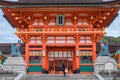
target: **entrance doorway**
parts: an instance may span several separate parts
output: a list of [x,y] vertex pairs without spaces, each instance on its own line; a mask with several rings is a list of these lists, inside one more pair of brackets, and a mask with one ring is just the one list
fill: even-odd
[[67,74],[68,73],[72,73],[73,67],[73,51],[69,50],[70,51],[66,50],[59,50],[55,51],[48,51],[49,61],[48,59],[49,63],[49,73],[58,73],[62,72],[62,67],[63,61],[65,63],[66,67]]

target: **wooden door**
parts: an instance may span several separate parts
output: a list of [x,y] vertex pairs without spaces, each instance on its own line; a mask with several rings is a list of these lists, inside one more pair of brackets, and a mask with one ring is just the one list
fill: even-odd
[[62,71],[62,65],[64,61],[65,63],[67,72],[70,73],[72,73],[73,67],[73,51],[71,50],[55,50],[53,51],[48,51],[49,59],[49,72],[52,73],[60,73],[58,72]]

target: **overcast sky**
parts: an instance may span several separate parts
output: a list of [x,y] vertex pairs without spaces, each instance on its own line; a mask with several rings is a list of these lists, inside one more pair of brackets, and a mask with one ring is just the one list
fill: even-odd
[[[3,13],[0,9],[0,43],[17,43],[17,42],[19,38],[14,34],[16,30],[15,28],[11,27],[11,26],[3,16]],[[120,15],[118,15],[114,20],[109,27],[106,28],[106,32],[107,32],[106,36],[112,36],[116,37],[120,36]],[[120,10],[118,13],[120,14]]]
[[17,43],[17,42],[19,38],[14,34],[16,30],[17,29],[15,29],[12,27],[11,26],[3,16],[3,13],[0,9],[0,43]]

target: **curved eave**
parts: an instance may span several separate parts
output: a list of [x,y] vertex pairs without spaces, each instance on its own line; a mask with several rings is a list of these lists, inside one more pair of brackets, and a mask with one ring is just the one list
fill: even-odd
[[6,8],[2,8],[2,12],[3,11],[5,15],[4,16],[9,23],[10,23],[12,27],[19,27],[20,26],[18,22],[13,18],[15,17],[12,17],[12,16],[8,9]]
[[44,4],[62,4],[60,5],[65,4],[97,4],[95,3],[99,4],[97,3],[102,4],[111,4],[120,2],[119,0],[112,1],[108,1],[96,0],[97,1],[93,0],[85,0],[87,1],[81,0],[65,0],[67,1],[61,0],[52,0],[54,1],[46,0],[42,1],[44,0],[33,0],[35,1],[29,0],[31,1],[25,0],[12,1],[8,0],[1,0],[1,3],[10,4],[20,4],[18,5],[25,4],[27,5],[32,4],[37,4],[35,5]]
[[[110,25],[118,15],[119,8],[116,8],[113,12],[106,24],[106,27],[109,27]],[[111,19],[110,20],[110,18],[111,18]]]
[[115,5],[120,3],[120,1],[119,0],[111,1],[101,1],[103,0],[97,1],[93,0],[87,1],[81,0],[83,1],[77,0],[75,0],[71,1],[73,0],[67,1],[62,0],[64,1],[59,0],[57,1],[53,0],[55,1],[43,0],[45,1],[40,0],[36,1],[38,0],[33,1],[23,0],[25,1],[20,0],[22,1],[13,2],[15,1],[7,1],[1,0],[0,5],[2,5],[4,7],[9,7],[7,6],[12,7],[17,7],[15,6],[23,8],[24,7],[28,7],[32,6],[33,7],[48,6],[100,6],[98,7],[102,6],[105,7],[105,6],[109,7],[107,6],[111,7]]
[[[14,9],[14,10],[17,10],[17,11],[23,9],[24,10],[24,9],[26,10],[26,9],[31,10],[31,9],[42,9],[42,10],[45,9],[45,10],[48,10],[48,8],[53,8],[53,7],[46,7],[44,8],[44,6],[42,6],[38,8],[2,8],[3,11],[5,13],[6,16],[5,16],[8,21],[13,27],[20,27],[20,24],[18,23],[19,22],[14,19],[14,17],[11,14],[10,10],[12,11]],[[102,24],[103,27],[108,27],[112,22],[115,18],[117,16],[117,12],[118,12],[119,8],[116,7],[116,8],[114,7],[113,10],[111,11],[111,14],[108,16],[108,18],[106,19],[106,21],[104,21],[104,23]],[[97,8],[96,7],[88,7],[88,6],[85,6],[85,8],[82,7],[72,7],[73,9],[72,9],[69,7],[71,11],[75,11],[73,10],[74,9],[76,10],[79,11],[78,9],[80,8],[81,9],[82,8],[82,10],[86,11],[86,10],[89,11],[90,8],[92,11],[94,11],[94,8],[96,8],[95,10],[97,9],[97,11],[99,11],[99,8],[100,8],[100,10],[102,9],[102,10],[106,10],[104,8],[108,9],[106,7],[103,7],[101,8],[101,7],[97,7]],[[63,10],[64,8],[68,10],[70,10],[68,9],[68,6],[66,7],[61,6]],[[55,9],[52,9],[58,11],[58,7],[55,7]],[[32,6],[29,6],[32,7]],[[85,8],[87,8],[85,9]],[[111,8],[112,9],[112,8]],[[49,9],[50,10],[50,9]],[[60,10],[61,10],[61,9]]]
[[8,22],[12,27],[15,27],[11,22],[8,17],[4,14],[3,16]]
[[116,13],[114,17],[113,15],[113,17],[109,23],[108,22],[107,26],[108,28],[115,19],[118,15],[118,13]]
[[107,16],[107,18],[101,25],[101,27],[105,27],[105,28],[110,26],[110,25],[114,20],[117,16],[118,14],[119,8],[117,7],[112,7],[110,8],[114,10],[111,10],[111,12],[109,16]]

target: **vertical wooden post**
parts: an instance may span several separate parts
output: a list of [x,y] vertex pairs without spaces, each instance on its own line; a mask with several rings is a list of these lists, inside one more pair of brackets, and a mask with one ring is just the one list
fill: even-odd
[[0,65],[2,62],[2,56],[0,56]]
[[46,51],[46,38],[48,37],[43,34],[41,37],[42,41],[42,49],[43,47],[42,51],[43,55],[42,60],[42,68],[47,69],[47,65],[49,64],[46,63],[47,61],[46,57],[47,59],[46,54],[47,56]]
[[46,65],[47,63],[46,68],[48,71],[49,67],[49,65],[48,67],[49,63],[48,60],[49,56],[48,58],[48,52],[46,50]]
[[73,58],[73,70],[77,69],[76,68],[76,61],[75,63],[76,59],[75,58],[76,54],[75,56],[76,51],[74,51]]
[[80,56],[76,56],[76,68],[79,68],[80,63],[79,60],[80,62],[79,57]]
[[26,48],[25,49],[25,56],[26,68],[28,69],[29,57],[29,44],[27,40],[25,43]]
[[76,69],[79,68],[80,63],[79,60],[79,54],[78,56],[79,52],[79,39],[80,37],[77,33],[74,37],[76,43],[75,48],[75,62],[76,66],[75,67]]
[[120,56],[118,54],[118,64],[120,64]]
[[76,59],[76,69],[79,68],[80,63],[79,60],[79,54],[78,56],[79,52],[78,47],[79,49],[79,45],[80,44],[76,43],[76,57],[75,55]]
[[92,58],[93,64],[96,60],[96,55],[97,57],[96,52],[96,43],[94,41],[92,45],[93,47],[93,51],[92,49],[93,56]]
[[43,53],[42,62],[42,66],[45,70],[47,64],[46,63],[46,43],[43,42]]

